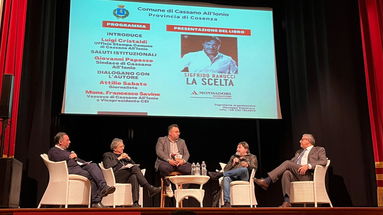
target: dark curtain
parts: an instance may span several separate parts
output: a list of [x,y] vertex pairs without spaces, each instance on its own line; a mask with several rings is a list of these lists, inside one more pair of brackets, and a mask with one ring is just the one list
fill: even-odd
[[[283,120],[198,119],[194,118],[103,116],[59,115],[60,111],[65,72],[68,26],[68,1],[38,0],[30,0],[28,6],[28,19],[19,116],[22,123],[18,128],[16,151],[16,158],[24,162],[23,183],[21,198],[21,207],[34,207],[38,204],[47,183],[47,171],[38,154],[47,152],[51,144],[51,139],[58,130],[66,131],[71,137],[73,148],[80,157],[98,162],[103,152],[107,151],[112,137],[121,137],[127,145],[126,149],[141,165],[149,170],[147,177],[152,184],[159,184],[153,169],[155,157],[154,147],[158,137],[166,135],[166,127],[173,122],[181,125],[181,135],[187,142],[191,156],[191,161],[206,161],[209,170],[215,170],[218,166],[218,162],[228,160],[239,141],[245,140],[249,142],[252,153],[258,155],[259,167],[256,177],[262,177],[284,160],[291,158],[295,150],[299,148],[299,140],[302,133],[313,133],[317,140],[317,144],[326,147],[327,153],[332,162],[329,172],[329,188],[330,196],[335,206],[376,206],[374,167],[363,68],[363,59],[359,26],[357,0],[343,0],[335,1],[323,0],[265,1],[261,6],[272,6],[274,10],[275,37],[279,87]],[[256,193],[260,206],[278,206],[282,200],[280,185],[274,184],[267,193],[257,188]],[[153,199],[145,199],[144,205],[159,206],[157,197]],[[236,1],[236,5],[258,6],[255,1]],[[228,4],[233,1],[222,1]]]
[[25,47],[23,69],[23,74],[21,82],[20,109],[19,113],[20,121],[18,128],[16,151],[15,155],[24,165],[20,202],[21,207],[36,207],[47,185],[48,175],[44,165],[39,155],[48,150],[51,140],[51,135],[52,123],[55,117],[52,111],[53,93],[56,87],[53,82],[55,63],[54,57],[57,51],[55,48],[56,26],[56,18],[60,13],[56,15],[56,1],[45,0],[41,1],[37,0],[30,0],[28,4]]
[[350,1],[343,0],[339,1],[311,1],[303,0],[286,3],[286,22],[289,81],[290,85],[291,121],[293,136],[297,137],[303,132],[308,132],[316,135],[318,144],[325,146],[328,156],[331,160],[330,177],[329,183],[330,197],[334,202],[336,206],[359,206],[376,205],[376,196],[374,190],[373,159],[371,139],[369,130],[368,113],[364,80],[361,41],[359,30],[358,9],[356,0]]

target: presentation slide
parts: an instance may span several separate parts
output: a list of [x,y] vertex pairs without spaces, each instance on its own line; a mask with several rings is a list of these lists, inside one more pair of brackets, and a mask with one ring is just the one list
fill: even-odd
[[271,8],[241,8],[237,7],[225,8],[221,5],[185,5],[193,2],[152,3],[146,2],[99,0],[71,0],[66,76],[62,110],[63,114],[80,114],[193,117],[281,119],[275,57],[273,26],[273,14]]

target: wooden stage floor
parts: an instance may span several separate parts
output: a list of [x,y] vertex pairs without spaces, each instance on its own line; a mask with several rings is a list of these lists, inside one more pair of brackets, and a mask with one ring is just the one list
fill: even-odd
[[239,215],[252,214],[283,215],[358,215],[383,215],[383,208],[373,207],[355,207],[313,208],[314,207],[306,208],[301,207],[285,208],[229,208],[183,208],[179,209],[173,208],[156,208],[105,208],[100,209],[96,208],[70,208],[66,209],[62,208],[48,208],[38,209],[34,208],[16,209],[0,209],[0,215],[72,215],[128,215],[189,215],[230,214]]

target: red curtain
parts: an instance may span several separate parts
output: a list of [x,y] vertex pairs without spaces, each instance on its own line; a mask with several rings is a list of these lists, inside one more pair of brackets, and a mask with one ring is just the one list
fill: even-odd
[[369,111],[373,146],[376,172],[378,199],[378,205],[383,207],[383,1],[379,0],[359,0],[359,8],[361,28],[363,48],[365,73]]
[[11,117],[7,120],[1,120],[0,128],[4,127],[6,129],[0,129],[2,140],[4,140],[2,143],[3,148],[2,157],[13,157],[14,155],[16,135],[17,121],[19,100],[20,84],[22,69],[22,65],[24,42],[24,37],[26,20],[27,0],[5,0],[3,7],[3,17],[1,25],[0,63],[1,66],[0,71],[0,85],[2,85],[3,74],[12,74],[14,78],[13,92]]

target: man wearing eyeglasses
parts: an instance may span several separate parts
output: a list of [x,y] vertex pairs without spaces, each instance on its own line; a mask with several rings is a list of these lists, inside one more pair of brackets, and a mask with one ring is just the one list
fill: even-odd
[[267,190],[270,184],[275,182],[282,176],[281,180],[283,193],[284,201],[280,207],[291,207],[289,198],[290,194],[290,182],[297,181],[306,181],[313,180],[313,171],[316,165],[321,165],[325,166],[327,163],[327,159],[325,150],[323,147],[315,146],[315,139],[312,134],[303,134],[300,141],[300,145],[301,149],[296,152],[294,157],[290,160],[285,161],[275,169],[268,173],[268,177],[261,179],[255,179],[255,183],[265,190]]

